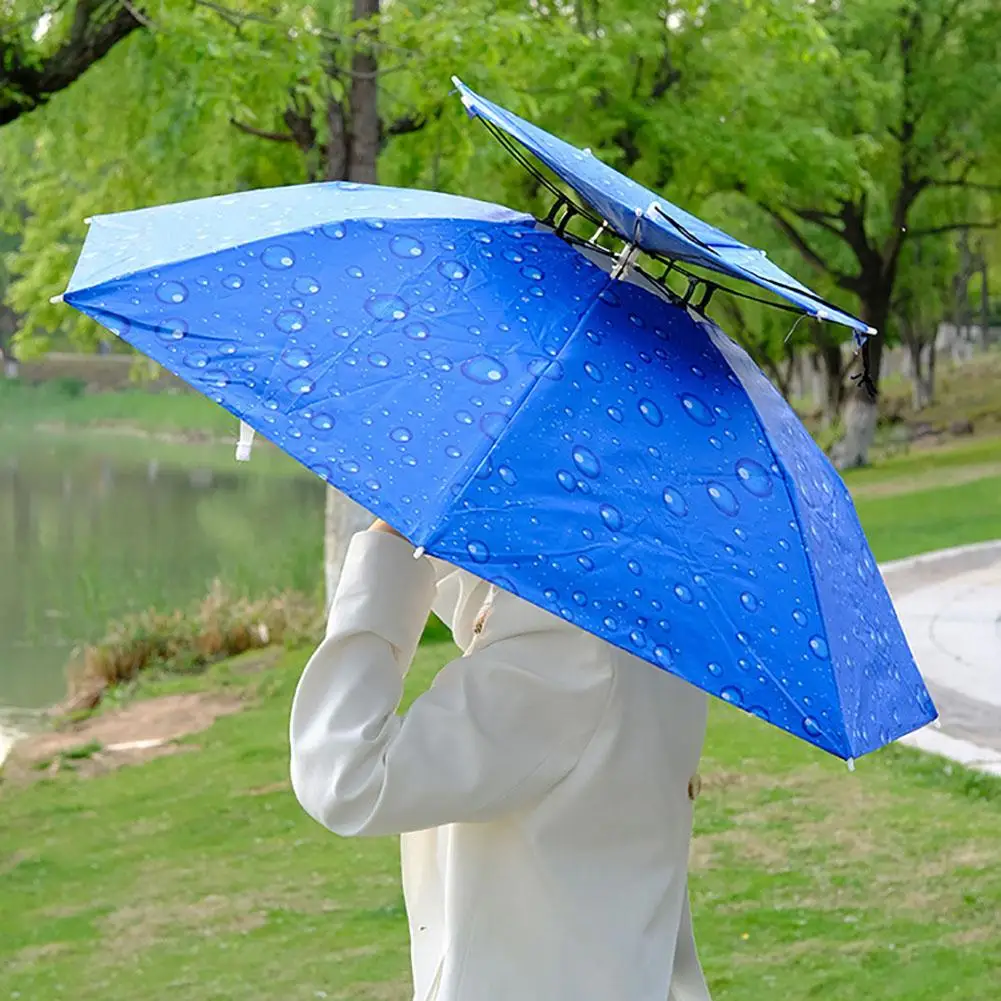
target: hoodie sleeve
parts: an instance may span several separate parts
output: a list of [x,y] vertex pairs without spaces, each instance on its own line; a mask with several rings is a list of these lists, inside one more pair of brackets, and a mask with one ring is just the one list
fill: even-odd
[[409,542],[386,534],[363,531],[352,541],[331,610],[326,637],[303,671],[294,699],[290,726],[292,786],[301,805],[316,821],[340,835],[385,835],[430,828],[449,823],[490,820],[537,800],[573,768],[598,726],[611,690],[611,668],[586,635],[563,630],[506,638],[446,665],[405,716],[397,715],[404,680],[434,597],[434,573],[427,559],[415,560]]

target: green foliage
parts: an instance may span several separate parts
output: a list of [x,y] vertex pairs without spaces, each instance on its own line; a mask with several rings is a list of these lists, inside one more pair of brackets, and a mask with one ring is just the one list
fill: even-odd
[[[415,0],[385,4],[374,49],[379,61],[380,110],[384,136],[379,175],[384,183],[435,187],[542,211],[546,202],[536,183],[478,128],[470,126],[449,90],[452,73],[581,145],[750,242],[765,246],[782,266],[809,279],[820,292],[852,310],[868,293],[859,280],[865,245],[880,255],[890,286],[898,267],[913,288],[941,287],[941,272],[921,269],[942,254],[910,255],[900,237],[900,191],[921,183],[903,215],[912,231],[989,218],[993,194],[981,185],[997,179],[1001,160],[1001,92],[994,84],[1001,15],[992,0],[873,0],[865,4],[781,0],[675,0],[660,7],[630,0],[593,4],[524,4],[519,0],[437,4]],[[20,251],[7,256],[17,279],[9,299],[25,315],[22,349],[43,348],[56,330],[89,347],[102,335],[91,321],[47,302],[65,283],[84,236],[84,216],[244,188],[300,182],[322,174],[322,150],[331,137],[329,108],[350,90],[349,61],[358,44],[347,1],[225,4],[163,0],[145,8],[151,26],[126,40],[47,107],[3,130],[0,174],[15,181],[0,193],[0,228],[23,235]],[[786,317],[749,307],[739,315],[749,347],[775,370],[786,358]],[[795,226],[813,253],[807,265],[774,215]],[[838,215],[845,204],[861,211],[861,242]],[[307,144],[289,125],[291,113],[309,134]],[[809,339],[805,324],[791,343]]]

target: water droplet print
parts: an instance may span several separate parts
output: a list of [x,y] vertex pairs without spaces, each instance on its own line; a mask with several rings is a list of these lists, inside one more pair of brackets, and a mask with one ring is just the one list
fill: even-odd
[[585,362],[583,367],[585,373],[594,381],[598,383],[602,382],[604,378],[603,374],[600,368],[591,362]]
[[280,312],[274,321],[276,328],[285,333],[294,333],[303,330],[306,325],[306,318],[303,313],[292,310]]
[[606,527],[611,531],[615,532],[620,530],[623,526],[623,518],[619,509],[612,505],[606,503],[599,506],[599,516]]
[[717,509],[729,517],[734,517],[739,513],[740,505],[732,491],[722,483],[711,481],[706,489],[710,499]]
[[439,262],[437,269],[440,275],[445,278],[452,281],[460,281],[464,279],[468,276],[468,269],[458,261],[450,260]]
[[168,342],[182,340],[188,332],[188,325],[183,319],[177,318],[172,318],[164,321],[160,326],[157,332],[157,336],[162,340]]
[[806,627],[808,620],[807,615],[800,609],[796,608],[792,613],[792,617],[795,623],[802,627]]
[[408,315],[408,306],[398,295],[378,294],[367,299],[364,305],[365,310],[375,319],[381,321],[401,321]]
[[639,400],[637,406],[640,413],[644,420],[653,427],[660,427],[663,422],[663,415],[658,405],[654,401],[644,398]]
[[725,701],[738,706],[743,705],[744,697],[742,691],[735,686],[725,686],[720,692],[720,697]]
[[209,361],[209,357],[205,352],[199,351],[195,351],[185,356],[184,360],[184,364],[191,368],[202,369],[208,365]]
[[261,255],[261,261],[264,266],[272,270],[279,271],[286,270],[293,267],[296,259],[292,251],[287,247],[280,245],[273,245],[265,249]]
[[292,368],[300,369],[309,367],[312,360],[310,355],[302,349],[296,348],[288,348],[282,355],[282,360],[284,364]]
[[390,251],[396,256],[405,259],[413,259],[423,255],[425,248],[423,243],[417,239],[406,235],[396,235],[390,242]]
[[760,601],[752,592],[743,592],[740,597],[741,604],[748,612],[756,612],[760,607]]
[[480,428],[485,435],[494,440],[500,436],[507,424],[507,417],[502,414],[494,412],[484,413],[479,422]]
[[233,291],[241,289],[244,284],[244,280],[240,275],[231,274],[222,279],[222,285],[227,289]]
[[713,426],[716,422],[715,416],[702,400],[691,394],[681,394],[680,399],[683,410],[693,421],[703,426]]
[[470,540],[466,547],[468,553],[473,562],[481,564],[489,562],[491,553],[486,543],[478,540]]
[[811,652],[818,660],[829,660],[829,649],[826,640],[820,636],[814,636],[809,639],[808,645]]
[[715,677],[719,677],[723,674],[723,670],[722,666],[714,662],[707,663],[707,669],[710,674]]
[[806,733],[812,737],[819,737],[822,731],[819,724],[815,718],[808,716],[803,718],[802,725]]
[[188,289],[182,283],[174,281],[166,281],[159,284],[156,289],[156,298],[163,303],[172,304],[179,304],[185,302],[188,298]]
[[601,472],[601,465],[599,460],[595,454],[585,446],[577,445],[572,452],[572,458],[574,463],[577,468],[583,475],[593,479],[598,477]]
[[500,465],[497,470],[497,475],[503,482],[509,486],[516,486],[518,479],[516,473],[509,465]]
[[406,443],[412,440],[412,432],[407,427],[397,427],[391,431],[389,436],[392,441],[399,443]]
[[464,376],[474,382],[485,385],[491,385],[496,384],[504,380],[508,374],[506,366],[496,358],[486,355],[477,355],[462,363],[461,370]]
[[302,295],[315,295],[321,291],[321,286],[317,279],[309,276],[297,276],[293,282],[293,287],[295,291]]
[[335,422],[333,417],[324,413],[318,413],[310,421],[312,427],[320,431],[331,430],[334,426]]
[[535,358],[530,361],[528,365],[528,371],[534,376],[538,378],[544,378],[554,381],[562,380],[564,376],[564,370],[562,364],[555,360],[544,358]]
[[742,458],[735,464],[735,472],[739,482],[750,494],[759,497],[769,496],[773,490],[773,484],[768,472],[762,465],[749,458]]
[[684,517],[688,514],[688,505],[680,491],[672,487],[668,487],[664,489],[662,497],[665,505],[672,515],[679,518]]

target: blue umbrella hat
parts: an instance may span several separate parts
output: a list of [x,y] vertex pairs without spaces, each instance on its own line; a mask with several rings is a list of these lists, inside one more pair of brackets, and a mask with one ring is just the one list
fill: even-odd
[[714,325],[624,261],[512,209],[437,193],[330,183],[240,194],[95,218],[65,299],[219,404],[428,552],[490,581],[842,759],[858,757],[928,722],[935,716],[845,487],[789,407],[743,351]]

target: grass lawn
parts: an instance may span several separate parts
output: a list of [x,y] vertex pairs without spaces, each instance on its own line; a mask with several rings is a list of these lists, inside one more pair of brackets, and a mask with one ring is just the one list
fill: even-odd
[[[409,998],[407,947],[395,839],[342,840],[326,833],[301,813],[288,789],[286,727],[290,695],[304,654],[289,653],[283,662],[258,675],[241,674],[239,661],[216,667],[207,677],[147,684],[146,695],[197,688],[249,687],[252,706],[188,741],[200,749],[84,780],[68,772],[29,787],[0,791],[0,957],[0,998],[153,1001],[181,996],[190,1001],[338,998],[344,1001],[404,1001]],[[698,806],[692,885],[697,928],[706,969],[717,999],[727,1001],[806,998],[995,1001],[1001,972],[1001,782],[982,778],[894,748],[861,761],[857,772],[728,707],[714,704],[704,765],[705,789]],[[413,695],[450,651],[440,643],[424,646],[410,681]]]
[[[345,1001],[407,1001],[410,997],[406,935],[395,839],[342,840],[326,833],[302,814],[288,789],[286,728],[290,697],[306,653],[299,651],[258,672],[239,660],[220,665],[201,677],[146,679],[139,695],[222,688],[246,691],[248,709],[185,741],[186,752],[93,778],[76,777],[71,768],[24,788],[0,785],[0,1000],[158,1001],[179,996],[188,1001],[302,1001],[323,997]],[[1001,986],[1001,783],[897,747],[864,758],[853,775],[842,764],[728,706],[712,705],[692,863],[694,912],[703,959],[716,1001],[998,1001]],[[848,477],[879,559],[1001,535],[1001,440],[985,440],[931,456],[918,452]],[[425,685],[451,648],[439,642],[425,643],[410,678],[410,697]]]
[[197,433],[203,436],[234,436],[235,419],[207,398],[195,393],[153,393],[137,387],[114,392],[82,393],[63,380],[35,385],[0,379],[0,428],[32,428],[38,425],[65,425],[71,429],[98,426],[127,428],[151,432]]

